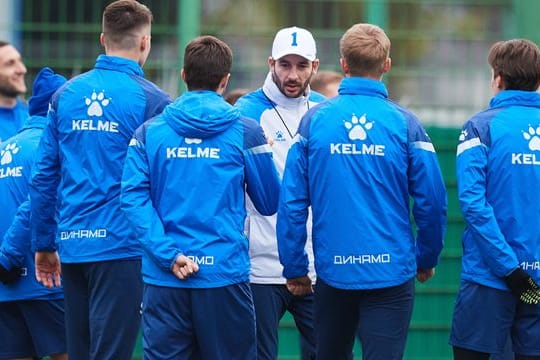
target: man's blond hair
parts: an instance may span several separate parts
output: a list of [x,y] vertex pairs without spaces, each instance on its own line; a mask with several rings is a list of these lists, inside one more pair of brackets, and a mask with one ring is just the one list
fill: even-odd
[[382,29],[376,25],[364,23],[360,23],[354,25],[345,32],[340,41],[340,52],[342,57],[346,62],[349,68],[349,72],[351,76],[369,76],[380,77],[384,72],[384,65],[386,60],[389,56],[390,48],[390,40]]

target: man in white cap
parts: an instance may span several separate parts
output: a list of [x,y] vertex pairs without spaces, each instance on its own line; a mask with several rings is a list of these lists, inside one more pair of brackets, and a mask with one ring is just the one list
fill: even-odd
[[[312,76],[317,72],[319,61],[316,56],[316,45],[312,34],[307,30],[297,27],[290,27],[279,30],[274,38],[271,55],[268,59],[269,72],[262,87],[241,97],[236,104],[243,115],[257,120],[263,129],[272,148],[277,169],[282,176],[288,150],[292,144],[301,118],[306,111],[325,99],[321,94],[311,91],[309,85]],[[250,242],[251,274],[250,278],[257,322],[257,345],[258,359],[277,359],[279,322],[286,310],[291,313],[301,335],[302,359],[313,359],[315,355],[315,342],[313,326],[313,295],[296,296],[292,294],[293,289],[287,287],[285,279],[282,274],[283,268],[280,263],[278,254],[276,232],[276,216],[264,216],[258,213],[248,198],[247,206],[246,233]],[[313,268],[311,239],[309,235],[306,248],[310,260],[310,279],[315,282],[315,274]],[[307,224],[310,232],[311,224]]]

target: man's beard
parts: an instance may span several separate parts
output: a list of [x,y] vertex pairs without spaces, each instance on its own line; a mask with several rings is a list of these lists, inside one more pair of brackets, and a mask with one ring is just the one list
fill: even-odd
[[[287,97],[292,98],[297,98],[304,95],[308,86],[313,75],[313,71],[312,69],[311,73],[306,81],[301,86],[298,92],[295,96],[288,96],[285,90],[285,86],[286,86],[292,82],[282,83],[281,83],[279,78],[274,70],[272,73],[272,78],[274,82],[281,92],[283,94]],[[295,82],[294,84],[299,84]]]
[[12,85],[5,79],[0,78],[0,95],[7,98],[15,98],[22,94],[24,92],[20,92],[16,87]]

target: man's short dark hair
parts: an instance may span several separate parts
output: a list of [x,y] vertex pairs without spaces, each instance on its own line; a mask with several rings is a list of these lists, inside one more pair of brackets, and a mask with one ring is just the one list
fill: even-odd
[[183,66],[185,79],[187,86],[189,90],[217,90],[220,82],[230,72],[232,64],[232,52],[229,46],[221,40],[213,36],[200,36],[191,41],[185,48],[184,62]]
[[531,41],[524,39],[515,39],[506,41],[500,41],[494,44],[489,51],[488,62],[492,69],[495,77],[500,75],[502,79],[504,90],[513,90],[536,91],[540,84],[540,52],[538,46]]
[[3,46],[11,45],[10,43],[2,40],[0,40],[0,47],[5,47]]
[[130,49],[137,45],[137,41],[140,30],[147,26],[151,25],[153,16],[148,7],[134,0],[117,0],[108,5],[103,12],[102,23],[102,29],[108,45],[122,49]]

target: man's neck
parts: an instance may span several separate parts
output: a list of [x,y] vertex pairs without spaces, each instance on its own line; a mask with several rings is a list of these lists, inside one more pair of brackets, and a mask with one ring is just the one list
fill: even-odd
[[112,50],[111,50],[107,51],[106,50],[106,55],[111,56],[115,56],[117,57],[129,59],[134,61],[141,65],[139,62],[139,54],[133,51]]
[[17,101],[17,97],[8,97],[0,95],[0,107],[9,108],[14,108],[16,105]]

